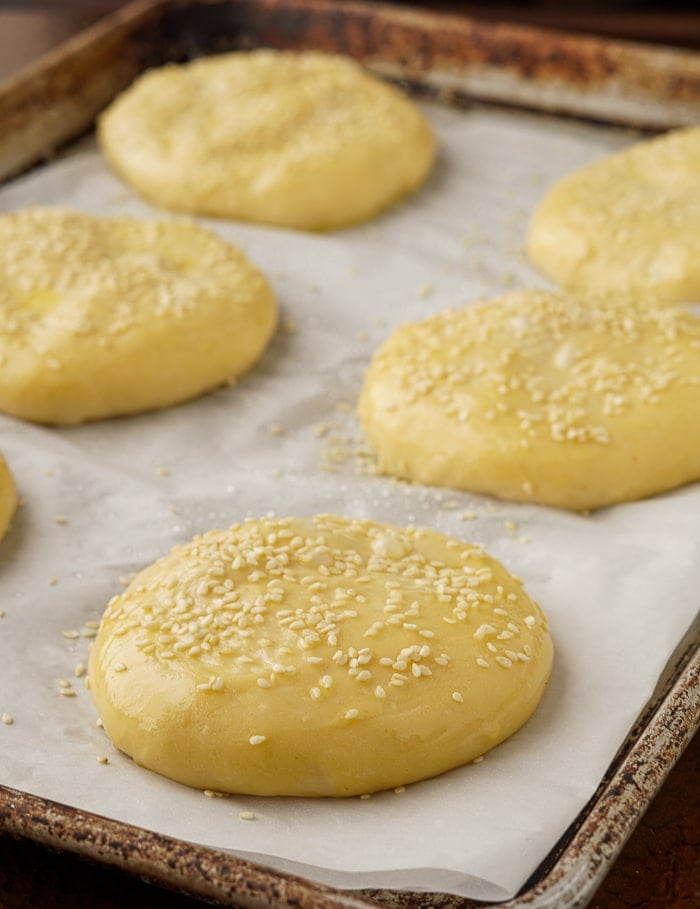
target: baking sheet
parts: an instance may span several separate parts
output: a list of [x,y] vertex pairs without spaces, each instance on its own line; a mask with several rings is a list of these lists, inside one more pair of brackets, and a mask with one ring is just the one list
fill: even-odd
[[[244,249],[272,278],[283,310],[283,324],[261,364],[235,386],[170,410],[65,430],[48,429],[0,417],[0,442],[26,499],[0,552],[0,711],[13,715],[13,725],[0,725],[0,783],[163,833],[222,849],[340,887],[381,887],[447,891],[474,898],[503,899],[514,894],[589,799],[654,686],[663,666],[695,614],[700,573],[700,485],[643,502],[620,506],[587,517],[444,490],[406,485],[370,474],[352,412],[368,359],[393,326],[523,284],[545,286],[521,255],[526,219],[549,180],[636,138],[625,131],[480,108],[464,112],[428,105],[442,148],[435,175],[418,195],[366,226],[328,235],[312,235],[220,222],[205,222]],[[263,514],[312,514],[321,510],[429,526],[480,543],[522,578],[549,615],[556,647],[554,672],[540,708],[523,730],[476,765],[367,800],[211,799],[142,770],[112,749],[97,726],[89,695],[71,674],[86,657],[93,623],[129,574],[199,532]],[[66,203],[90,212],[155,214],[108,173],[96,148],[88,141],[64,158],[0,190],[0,211],[32,203]],[[71,679],[76,697],[60,696],[61,679]]]

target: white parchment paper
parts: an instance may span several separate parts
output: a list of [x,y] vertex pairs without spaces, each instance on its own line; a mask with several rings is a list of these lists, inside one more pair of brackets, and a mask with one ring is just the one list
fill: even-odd
[[[342,887],[380,886],[449,891],[474,898],[503,899],[514,894],[590,797],[697,609],[700,584],[700,485],[587,516],[407,485],[358,472],[354,456],[358,432],[352,412],[370,354],[396,325],[515,286],[542,284],[521,253],[527,216],[550,180],[635,138],[622,131],[484,109],[459,112],[427,106],[443,148],[435,173],[421,193],[368,225],[328,235],[309,235],[237,224],[208,222],[223,236],[239,244],[271,278],[292,331],[280,330],[260,365],[235,386],[165,411],[61,431],[0,417],[0,442],[26,499],[0,552],[0,711],[12,714],[13,725],[0,725],[0,783],[180,838],[226,850]],[[556,648],[554,672],[540,708],[525,728],[478,763],[395,793],[380,793],[367,800],[212,799],[139,768],[112,748],[96,723],[89,694],[72,671],[87,658],[90,628],[128,575],[197,533],[264,514],[310,514],[322,511],[430,526],[470,541],[480,541],[521,578],[549,615]],[[89,143],[0,190],[0,211],[35,203],[60,203],[97,213],[155,215],[107,172],[98,151]],[[60,696],[61,678],[72,680],[76,697]],[[254,812],[255,820],[241,820],[240,811]]]

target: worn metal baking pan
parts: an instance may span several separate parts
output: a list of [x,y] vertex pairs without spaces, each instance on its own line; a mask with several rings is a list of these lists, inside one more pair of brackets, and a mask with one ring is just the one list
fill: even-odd
[[[260,45],[297,48],[312,47],[351,54],[381,73],[410,83],[417,90],[439,95],[446,103],[467,104],[479,100],[655,130],[700,121],[700,58],[692,53],[555,33],[518,26],[488,24],[464,17],[371,4],[340,4],[316,0],[140,0],[50,54],[24,74],[0,87],[0,181],[26,170],[90,128],[96,114],[146,66],[211,52]],[[472,907],[486,904],[442,894],[426,895],[380,891],[342,892],[219,853],[0,786],[0,829],[122,867],[176,889],[234,905],[296,907],[425,906]],[[510,907],[574,907],[586,904],[700,722],[700,626],[696,622],[673,655],[655,693],[611,765],[596,794],[517,897],[499,905]]]

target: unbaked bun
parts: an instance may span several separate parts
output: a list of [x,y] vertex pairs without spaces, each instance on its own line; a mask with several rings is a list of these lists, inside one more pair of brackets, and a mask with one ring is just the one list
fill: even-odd
[[638,299],[605,300],[537,291],[515,291],[497,300],[451,311],[399,328],[382,346],[368,369],[358,408],[363,427],[384,471],[423,483],[454,487],[511,499],[575,509],[589,509],[647,496],[700,478],[700,320],[684,307],[661,306]]
[[98,136],[103,150],[112,167],[148,201],[176,210],[302,229],[339,228],[371,217],[421,185],[432,167],[436,147],[430,126],[413,102],[394,87],[371,75],[348,58],[312,52],[299,53],[258,50],[205,58],[183,65],[169,65],[146,73],[108,108],[99,120]]
[[0,409],[24,419],[52,424],[70,424],[161,407],[191,398],[244,372],[259,358],[276,324],[276,303],[266,279],[241,253],[214,234],[189,222],[158,222],[128,218],[99,218],[62,209],[36,208],[0,217]]
[[675,131],[634,145],[583,168],[556,182],[535,211],[530,227],[527,248],[534,263],[547,275],[563,285],[584,291],[653,293],[662,301],[700,302],[700,126]]
[[125,593],[111,600],[89,659],[90,691],[111,741],[140,764],[190,786],[258,795],[349,796],[414,782],[473,760],[515,732],[535,710],[551,668],[552,646],[545,617],[517,580],[479,548],[436,533],[332,516],[251,520],[224,531],[210,532],[177,549],[137,575]]
[[0,453],[0,540],[4,537],[6,533],[17,506],[18,500],[15,482],[11,472],[3,456]]

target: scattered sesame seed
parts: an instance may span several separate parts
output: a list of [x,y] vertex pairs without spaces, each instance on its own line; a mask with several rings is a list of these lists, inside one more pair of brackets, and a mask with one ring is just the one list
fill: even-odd
[[347,710],[345,714],[345,719],[350,720],[355,719],[359,717],[359,710],[354,708],[350,708],[352,709]]
[[366,793],[359,796],[359,800],[367,800],[371,798],[371,794],[370,793]]
[[80,636],[78,631],[71,629],[66,630],[62,630],[61,633],[62,637],[71,640],[76,639]]
[[406,788],[405,786],[399,786],[394,788],[394,793],[399,794],[405,792]]
[[170,476],[170,470],[167,468],[163,466],[159,466],[156,471],[157,475],[161,477],[166,477]]
[[49,586],[54,586],[58,583],[58,579],[53,576],[49,578],[47,582]]
[[55,523],[62,526],[68,524],[68,519],[65,515],[57,514],[54,518]]
[[109,764],[109,760],[108,756],[100,755],[96,757],[96,760],[99,764],[104,765]]
[[452,695],[452,699],[456,702],[459,703],[463,703],[464,699],[461,693],[457,691],[453,691]]
[[251,811],[240,811],[238,816],[242,820],[251,821],[256,819],[256,815]]
[[262,744],[267,740],[267,736],[263,735],[254,735],[249,738],[249,744],[254,746]]
[[84,676],[86,671],[86,666],[82,663],[78,663],[74,670],[74,674],[76,678],[80,678]]
[[12,715],[6,712],[0,716],[0,721],[5,725],[13,725],[14,719]]

